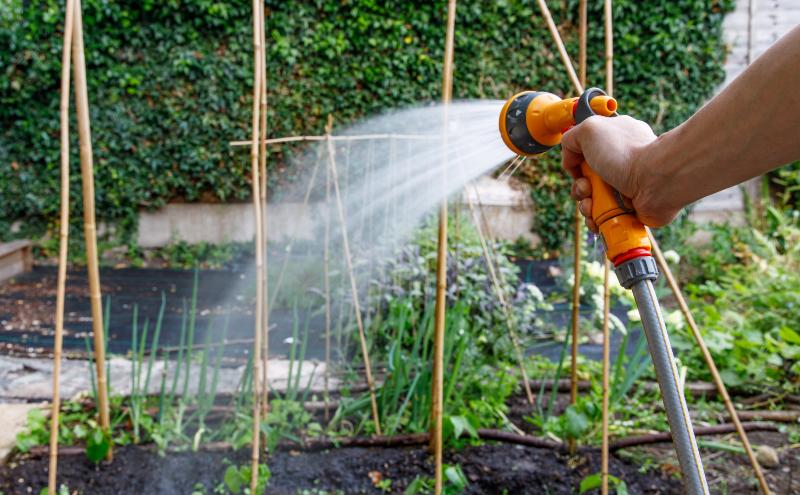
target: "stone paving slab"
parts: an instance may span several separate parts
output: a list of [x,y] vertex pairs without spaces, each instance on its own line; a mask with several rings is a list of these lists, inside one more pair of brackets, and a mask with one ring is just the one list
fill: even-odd
[[[52,361],[48,359],[0,356],[0,403],[42,401],[49,401],[52,395]],[[82,393],[91,393],[92,387],[89,371],[90,362],[83,360],[66,360],[62,361],[61,380],[61,397],[68,399]],[[113,356],[109,361],[110,378],[109,382],[114,395],[129,395],[131,391],[131,360]],[[308,386],[312,392],[323,392],[324,386],[325,364],[313,361],[305,361],[301,364],[294,362],[293,371],[295,378],[299,367],[300,371],[300,387],[304,389]],[[236,367],[220,367],[217,394],[234,394],[244,372],[244,364]],[[160,392],[162,377],[166,373],[166,383],[171,384],[176,368],[176,361],[165,362],[156,360],[152,367],[148,393],[155,394]],[[269,359],[269,379],[272,390],[286,391],[290,361],[282,359]],[[196,363],[191,365],[189,384],[190,393],[196,392],[200,381],[202,366]],[[206,369],[206,382],[210,388],[213,371],[213,362]],[[146,359],[141,374],[141,380],[144,386],[147,369]],[[340,383],[332,376],[330,384],[331,389],[336,389]],[[181,388],[185,368],[179,378]]]
[[0,404],[0,438],[0,465],[3,465],[16,444],[16,434],[24,429],[29,411],[38,407],[44,407],[48,405],[47,403],[11,403],[7,404]]

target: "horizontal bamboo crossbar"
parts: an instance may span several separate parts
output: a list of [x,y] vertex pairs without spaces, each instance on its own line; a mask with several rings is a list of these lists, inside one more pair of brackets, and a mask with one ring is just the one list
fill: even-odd
[[[382,134],[344,135],[330,135],[329,139],[333,141],[348,141],[371,140],[385,139],[428,140],[437,140],[441,138],[433,135],[403,134],[384,133]],[[305,141],[323,141],[329,138],[323,135],[302,135],[300,136],[288,136],[263,140],[262,143],[269,145]],[[243,141],[233,141],[229,142],[229,146],[233,147],[250,146],[253,140],[245,140]]]

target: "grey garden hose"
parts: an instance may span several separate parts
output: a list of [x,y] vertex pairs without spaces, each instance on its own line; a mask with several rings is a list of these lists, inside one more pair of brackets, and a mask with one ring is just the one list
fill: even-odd
[[668,335],[651,280],[645,279],[636,283],[631,287],[639,312],[661,392],[674,445],[678,458],[687,495],[708,495],[709,491],[691,421],[675,363]]
[[622,286],[632,291],[637,305],[665,408],[674,446],[678,457],[686,493],[690,495],[708,495],[709,491],[691,421],[679,377],[668,335],[652,282],[658,277],[658,272],[654,259],[650,256],[642,256],[624,262],[617,266],[615,270]]

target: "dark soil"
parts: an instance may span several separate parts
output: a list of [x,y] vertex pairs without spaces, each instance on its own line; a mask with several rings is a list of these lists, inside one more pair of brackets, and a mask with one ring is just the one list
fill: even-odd
[[[248,462],[249,451],[181,453],[161,457],[149,450],[139,447],[126,447],[116,450],[114,461],[109,465],[94,466],[82,455],[60,456],[59,461],[59,482],[82,494],[109,495],[132,494],[189,494],[196,485],[203,485],[208,494],[221,483],[224,472],[230,462],[240,465]],[[272,477],[269,483],[269,494],[292,495],[308,490],[318,490],[310,493],[385,493],[374,486],[373,480],[392,480],[391,493],[401,493],[418,476],[433,476],[432,458],[425,450],[414,448],[343,448],[324,452],[279,452],[268,459]],[[507,445],[483,445],[446,453],[445,462],[459,465],[469,480],[468,494],[573,494],[584,477],[599,470],[599,455],[570,457],[557,454],[549,450]],[[0,470],[0,489],[5,495],[36,493],[47,484],[47,458],[19,458]],[[611,472],[625,480],[631,494],[666,494],[681,493],[681,486],[677,478],[654,471],[641,472],[640,465],[611,458]]]
[[[761,493],[746,455],[705,448],[701,448],[701,453],[708,483],[712,494],[757,495]],[[760,446],[768,446],[774,448],[778,455],[779,464],[774,466],[762,465],[763,472],[773,495],[794,495],[800,493],[800,473],[794,473],[800,466],[800,452],[790,442],[787,434],[779,432],[749,432],[748,437],[755,450]],[[672,444],[667,443],[657,445],[626,450],[619,456],[634,462],[650,465],[657,465],[662,472],[676,472],[678,463]],[[736,434],[714,437],[705,437],[706,440],[728,443],[739,443]]]

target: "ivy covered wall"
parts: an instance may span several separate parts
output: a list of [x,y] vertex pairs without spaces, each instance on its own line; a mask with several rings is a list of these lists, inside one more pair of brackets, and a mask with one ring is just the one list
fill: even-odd
[[[168,201],[234,201],[246,199],[249,193],[247,150],[230,148],[227,142],[249,136],[252,54],[251,11],[248,2],[201,0],[84,0],[84,21],[99,217],[121,226],[123,235],[132,231],[138,209],[158,207]],[[270,0],[266,1],[270,136],[321,132],[329,112],[342,124],[379,110],[439,99],[447,2],[384,0]],[[59,160],[58,94],[64,1],[7,0],[0,5],[0,238],[54,231],[58,208]],[[657,130],[665,130],[691,115],[722,79],[725,54],[721,30],[722,15],[731,8],[732,0],[689,0],[659,1],[615,0],[615,91],[624,111],[653,123]],[[528,0],[460,0],[457,11],[454,89],[455,98],[503,98],[526,87],[560,93],[571,88],[534,1]],[[555,222],[570,223],[563,177],[552,159],[533,161],[523,172],[534,185],[534,199],[553,213]],[[589,84],[603,85],[602,1],[589,0]],[[571,54],[577,55],[577,0],[549,2]],[[72,218],[80,218],[77,138],[73,132]],[[273,189],[294,178],[277,155],[272,160]],[[22,219],[23,230],[12,235],[8,226]],[[546,245],[561,242],[554,233],[542,236]]]

